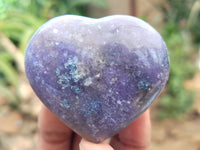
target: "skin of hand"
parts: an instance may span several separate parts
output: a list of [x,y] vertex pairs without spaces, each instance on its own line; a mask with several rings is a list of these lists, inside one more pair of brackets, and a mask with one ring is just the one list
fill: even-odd
[[82,138],[65,125],[52,113],[44,106],[42,106],[41,113],[40,111],[38,123],[39,131],[39,141],[38,150],[149,150],[150,139],[151,133],[150,134],[151,128],[149,110],[146,111],[130,125],[111,138],[110,143],[111,144],[108,144],[104,142],[97,144],[89,142]]

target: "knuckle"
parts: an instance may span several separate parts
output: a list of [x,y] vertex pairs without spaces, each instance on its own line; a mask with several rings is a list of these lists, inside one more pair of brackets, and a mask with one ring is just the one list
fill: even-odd
[[66,133],[64,132],[49,130],[45,130],[41,131],[40,129],[39,133],[41,138],[45,141],[49,143],[55,144],[58,143],[66,142],[67,139],[70,139]]
[[138,150],[148,150],[149,148],[150,142],[144,141],[146,140],[142,141],[136,140],[122,139],[124,140],[120,140],[121,144],[125,146],[124,147],[137,149]]

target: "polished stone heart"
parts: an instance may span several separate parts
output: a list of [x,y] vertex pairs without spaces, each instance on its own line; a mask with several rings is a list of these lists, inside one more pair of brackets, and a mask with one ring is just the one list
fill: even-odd
[[66,15],[52,19],[39,28],[30,41],[26,51],[25,61],[26,73],[30,83],[34,91],[44,104],[64,123],[84,138],[93,142],[99,142],[115,134],[126,127],[148,108],[150,104],[154,101],[161,91],[166,83],[169,73],[169,60],[166,46],[162,38],[157,31],[148,24],[137,18],[124,15],[120,15],[110,16],[99,19],[94,19],[71,15]]

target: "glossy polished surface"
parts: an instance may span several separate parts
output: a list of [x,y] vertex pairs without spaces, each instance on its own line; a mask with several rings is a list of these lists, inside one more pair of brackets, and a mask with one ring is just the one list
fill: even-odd
[[42,26],[35,34],[31,40],[27,48],[25,59],[26,74],[33,89],[42,102],[62,121],[80,135],[86,139],[93,142],[100,142],[109,137],[115,134],[135,120],[140,114],[144,112],[160,93],[166,83],[169,73],[169,60],[166,46],[160,34],[148,24],[137,18],[124,15],[118,15],[95,19],[71,15],[66,15],[52,19]]

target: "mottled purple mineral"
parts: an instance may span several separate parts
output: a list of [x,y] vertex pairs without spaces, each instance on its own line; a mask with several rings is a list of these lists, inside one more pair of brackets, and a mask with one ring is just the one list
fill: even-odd
[[115,134],[135,120],[138,116],[146,110],[159,94],[165,85],[169,74],[169,60],[166,46],[162,38],[158,32],[148,24],[141,20],[132,16],[120,15],[109,16],[99,19],[94,19],[72,15],[66,15],[52,19],[39,28],[30,41],[26,51],[25,61],[26,73],[30,83],[34,91],[44,104],[64,123],[84,138],[93,142],[100,142],[109,137]]

